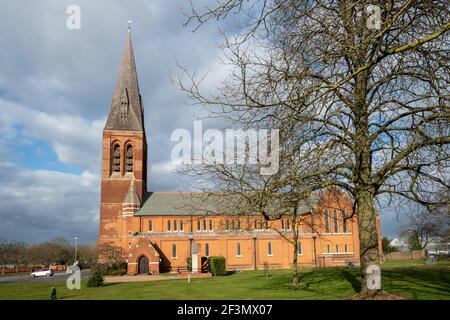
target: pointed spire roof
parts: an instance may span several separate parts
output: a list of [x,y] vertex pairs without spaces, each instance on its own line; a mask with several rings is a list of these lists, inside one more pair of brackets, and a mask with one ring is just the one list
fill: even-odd
[[124,199],[123,204],[128,204],[139,205],[139,207],[141,203],[136,191],[134,180],[132,180],[128,191]]
[[111,109],[105,128],[107,130],[141,131],[144,131],[144,121],[142,100],[139,89],[138,79],[133,49],[130,29],[129,28],[122,56],[119,75],[116,85],[115,92],[112,99]]

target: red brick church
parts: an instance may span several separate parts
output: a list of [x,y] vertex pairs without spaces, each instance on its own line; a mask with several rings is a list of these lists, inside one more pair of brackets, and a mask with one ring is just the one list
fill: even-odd
[[[316,201],[314,208],[300,205],[297,211],[302,222],[300,230],[297,252],[293,252],[293,244],[287,240],[293,235],[289,217],[275,221],[266,221],[259,215],[244,218],[227,213],[221,213],[190,209],[192,201],[198,198],[198,194],[188,193],[147,192],[147,143],[144,122],[144,109],[140,91],[130,31],[126,40],[120,67],[120,71],[112,101],[110,113],[103,132],[99,243],[100,261],[105,261],[109,258],[120,258],[127,262],[129,274],[155,274],[161,272],[171,272],[186,269],[188,257],[196,257],[197,272],[207,271],[208,257],[221,255],[225,257],[228,270],[262,268],[266,262],[271,268],[290,268],[294,253],[298,256],[299,266],[316,266],[343,265],[349,262],[359,263],[359,241],[356,215],[352,215],[352,201],[339,191],[330,191]],[[202,202],[203,207],[214,203],[214,197],[207,200]]]

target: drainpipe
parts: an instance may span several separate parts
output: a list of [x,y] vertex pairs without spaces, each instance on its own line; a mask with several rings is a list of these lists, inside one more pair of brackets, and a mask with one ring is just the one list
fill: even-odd
[[256,244],[256,240],[257,240],[256,236],[253,237],[254,247],[254,270],[257,270],[257,257]]
[[316,247],[316,241],[317,235],[315,232],[312,237],[313,237],[313,241],[314,253],[314,266],[317,267],[317,262]]

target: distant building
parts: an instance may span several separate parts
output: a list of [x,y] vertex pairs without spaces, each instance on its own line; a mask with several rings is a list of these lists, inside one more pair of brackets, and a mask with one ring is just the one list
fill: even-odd
[[[292,238],[292,230],[287,219],[267,223],[259,214],[245,219],[235,216],[231,212],[208,214],[186,208],[199,198],[199,193],[147,192],[147,143],[144,125],[144,110],[139,88],[130,32],[126,41],[110,113],[103,132],[103,143],[100,219],[99,235],[100,261],[104,262],[111,258],[122,258],[127,262],[129,274],[175,271],[186,267],[188,258],[194,250],[199,253],[199,266],[207,265],[209,256],[223,255],[226,259],[227,269],[251,269],[263,267],[266,261],[273,268],[291,268],[294,246],[281,236],[276,230]],[[301,232],[299,238],[298,260],[300,266],[327,265],[343,265],[349,262],[359,263],[359,242],[357,217],[352,215],[352,202],[344,195],[335,191],[332,196],[327,194],[317,201],[314,211],[320,214],[314,214],[304,205],[297,208],[302,220],[316,227],[305,227]],[[213,206],[215,201],[213,196],[204,201],[203,206]],[[228,195],[217,194],[217,198]],[[378,230],[379,235],[379,220],[377,216]],[[381,239],[378,245],[381,251]]]
[[[429,254],[450,254],[450,243],[445,242],[440,239],[435,239],[435,240],[427,244],[425,248],[423,249]],[[402,252],[409,252],[410,250],[409,244],[407,238],[395,238],[391,240],[390,245],[395,248],[399,251]]]

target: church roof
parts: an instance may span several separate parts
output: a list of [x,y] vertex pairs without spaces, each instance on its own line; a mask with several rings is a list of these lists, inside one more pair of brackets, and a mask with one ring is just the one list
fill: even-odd
[[130,184],[129,190],[125,196],[123,203],[126,204],[131,204],[140,205],[141,203],[137,194],[135,187],[134,181],[132,180]]
[[118,80],[117,81],[115,91],[112,99],[111,110],[108,119],[106,123],[105,130],[144,131],[144,121],[142,100],[139,89],[138,79],[130,31],[128,33],[122,56]]
[[[140,210],[135,213],[136,216],[162,216],[203,215],[207,214],[212,215],[232,215],[236,212],[224,212],[225,207],[231,208],[236,207],[241,198],[236,195],[223,193],[218,193],[180,192],[150,192]],[[310,206],[305,203],[301,203],[298,208],[297,214],[304,214],[311,211]]]

